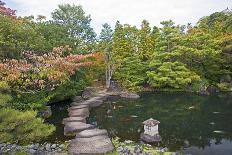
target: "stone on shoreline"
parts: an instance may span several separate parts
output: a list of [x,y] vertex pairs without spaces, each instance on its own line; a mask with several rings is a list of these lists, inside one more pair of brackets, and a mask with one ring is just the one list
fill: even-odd
[[95,137],[87,138],[76,138],[78,139],[71,140],[69,148],[69,154],[77,155],[78,154],[104,154],[108,152],[110,152],[114,150],[114,147],[109,137],[107,136],[93,136]]
[[141,133],[140,136],[141,139],[146,142],[150,143],[154,142],[158,142],[162,140],[161,136],[159,135],[152,136],[147,134]]
[[75,134],[84,130],[91,129],[95,127],[92,125],[80,122],[69,122],[65,124],[64,131],[64,135],[75,135]]
[[65,124],[69,122],[81,122],[86,123],[86,119],[82,117],[67,117],[69,118],[64,118],[63,120],[63,124]]
[[104,135],[107,136],[108,135],[107,130],[101,129],[94,128],[96,129],[85,130],[81,132],[76,134],[76,138],[88,138],[96,136]]

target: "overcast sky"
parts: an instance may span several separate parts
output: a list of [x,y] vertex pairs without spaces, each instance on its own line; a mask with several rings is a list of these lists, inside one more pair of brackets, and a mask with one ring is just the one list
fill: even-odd
[[232,9],[232,0],[2,0],[10,7],[17,10],[17,15],[23,16],[34,15],[44,15],[49,18],[52,11],[57,8],[58,4],[67,3],[73,4],[78,4],[82,5],[86,13],[91,15],[92,21],[92,26],[98,34],[101,29],[101,25],[107,22],[113,27],[116,21],[119,20],[122,24],[126,23],[138,26],[140,26],[141,20],[146,19],[150,22],[152,26],[156,25],[159,26],[160,21],[172,19],[176,24],[184,24],[191,23],[195,24],[200,17],[206,16],[214,12],[222,11],[228,7]]

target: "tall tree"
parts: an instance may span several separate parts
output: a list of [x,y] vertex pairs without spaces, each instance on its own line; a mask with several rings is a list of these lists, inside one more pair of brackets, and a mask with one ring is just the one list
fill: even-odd
[[110,88],[111,80],[113,74],[113,70],[112,53],[112,43],[113,31],[110,26],[110,25],[106,23],[104,24],[103,25],[103,29],[101,30],[100,37],[100,47],[104,52],[105,61],[106,67],[106,71],[105,75],[106,81],[106,87],[107,89]]
[[74,44],[72,48],[77,50],[79,52],[87,52],[92,49],[91,48],[95,40],[96,35],[93,29],[90,24],[91,20],[90,15],[86,15],[86,14],[83,9],[82,6],[78,5],[63,4],[58,6],[59,8],[52,12],[52,17],[54,21],[58,24],[65,26],[68,30],[70,37],[73,38]]

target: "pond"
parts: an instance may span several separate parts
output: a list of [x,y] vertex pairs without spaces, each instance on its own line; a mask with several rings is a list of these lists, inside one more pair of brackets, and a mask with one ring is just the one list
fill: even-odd
[[[137,100],[128,100],[113,96],[108,98],[105,104],[97,108],[92,109],[88,122],[97,126],[100,128],[107,129],[111,137],[119,137],[121,141],[128,140],[132,140],[136,142],[140,142],[140,135],[143,131],[142,122],[150,118],[156,119],[160,121],[159,128],[159,132],[162,138],[162,141],[153,145],[167,147],[172,151],[177,151],[182,150],[183,152],[195,155],[201,154],[212,155],[232,155],[232,94],[222,94],[211,96],[201,96],[188,93],[176,92],[155,92],[153,93],[145,93],[141,94],[141,98]],[[57,127],[57,131],[50,137],[50,141],[64,141],[69,139],[63,136],[63,126],[61,123],[63,118],[67,116],[67,109],[69,106],[70,100],[62,103],[52,105],[53,114],[51,118],[47,121],[53,124]]]

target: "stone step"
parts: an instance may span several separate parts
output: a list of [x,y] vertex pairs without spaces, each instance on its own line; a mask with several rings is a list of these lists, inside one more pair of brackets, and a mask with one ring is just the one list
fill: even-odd
[[96,99],[87,100],[87,101],[80,103],[83,105],[88,105],[91,107],[89,108],[95,107],[104,103],[103,102],[102,100],[96,98]]
[[107,136],[108,135],[107,130],[103,129],[99,129],[95,128],[96,129],[85,130],[81,132],[76,134],[76,138],[88,138],[96,136],[104,135]]
[[80,96],[76,96],[72,98],[73,103],[74,102],[78,102],[76,103],[80,102],[83,102],[84,99]]
[[79,105],[77,106],[73,106],[69,108],[68,107],[68,111],[79,109],[88,108],[90,107],[87,105]]
[[73,155],[96,154],[105,154],[114,150],[114,147],[109,137],[104,135],[102,136],[96,136],[88,138],[77,138],[73,140],[71,140],[68,150],[69,154]]
[[81,122],[86,123],[86,119],[83,117],[67,117],[69,118],[64,118],[62,123],[65,124],[69,122]]
[[68,136],[69,135],[75,135],[75,134],[84,130],[91,129],[93,129],[95,126],[81,122],[67,122],[64,127],[64,135]]
[[84,108],[82,109],[78,109],[70,110],[69,112],[69,116],[72,117],[84,117],[85,118],[89,116],[89,109],[88,108]]

